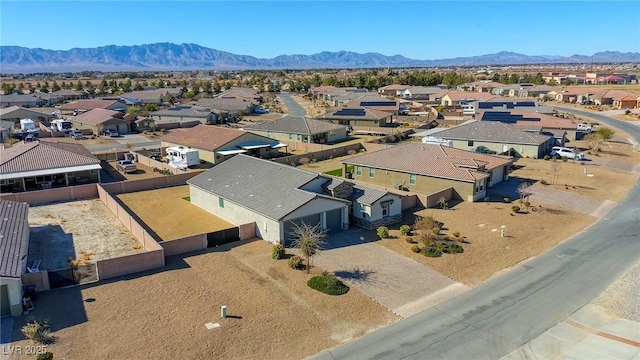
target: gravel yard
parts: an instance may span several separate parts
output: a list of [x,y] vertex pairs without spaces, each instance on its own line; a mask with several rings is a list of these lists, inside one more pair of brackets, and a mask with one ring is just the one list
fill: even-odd
[[632,321],[640,322],[640,285],[640,263],[637,263],[612,284],[601,294],[597,298],[592,301],[592,303],[599,306],[614,315]]
[[144,251],[141,245],[99,199],[29,207],[29,223],[31,230],[29,247],[28,264],[32,264],[35,259],[41,260],[40,269],[47,269],[51,270],[69,267],[69,259],[76,259],[81,258],[83,252],[90,254],[91,261],[113,258]]

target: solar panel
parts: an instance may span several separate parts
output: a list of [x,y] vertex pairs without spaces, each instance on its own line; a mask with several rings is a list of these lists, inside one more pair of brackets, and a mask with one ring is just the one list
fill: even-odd
[[380,107],[387,106],[396,106],[396,102],[382,101],[362,101],[364,102],[360,102],[360,106]]
[[366,114],[365,110],[363,109],[340,109],[340,110],[334,113],[334,115],[339,116],[365,116]]

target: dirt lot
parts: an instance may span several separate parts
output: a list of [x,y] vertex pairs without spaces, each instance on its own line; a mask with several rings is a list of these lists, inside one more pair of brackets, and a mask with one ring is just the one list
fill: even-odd
[[192,204],[184,198],[189,196],[189,185],[180,186],[116,195],[121,200],[155,232],[164,240],[168,240],[235,227],[234,225],[207,212]]
[[301,96],[295,95],[291,95],[291,98],[299,104],[305,109],[307,116],[314,117],[325,113],[328,107],[322,106],[322,102],[323,101],[319,100],[315,103],[311,102],[311,101],[306,99]]
[[129,180],[134,180],[148,178],[166,176],[154,171],[153,169],[137,162],[135,164],[138,170],[132,173],[123,173],[117,170],[117,161],[112,161],[104,163],[103,161],[102,166],[103,170],[112,178],[116,181]]
[[[180,359],[184,358],[241,359],[298,359],[307,357],[397,321],[399,317],[386,310],[355,289],[342,296],[329,296],[309,288],[305,282],[311,277],[302,271],[289,269],[285,260],[274,261],[270,257],[271,247],[266,242],[259,240],[231,248],[227,247],[186,257],[168,257],[166,268],[156,272],[144,273],[103,283],[50,291],[40,294],[29,317],[48,318],[58,342],[48,347],[58,359]],[[14,339],[22,339],[20,328],[27,316],[15,320]],[[220,318],[220,305],[228,305],[228,319]],[[203,325],[208,322],[219,323],[221,328],[207,330]],[[30,346],[31,341],[21,340],[12,345]],[[33,359],[33,356],[16,356],[12,359]],[[314,268],[312,272],[316,274],[322,270]]]
[[65,268],[69,266],[69,259],[80,259],[83,252],[93,254],[89,257],[93,261],[117,257],[143,251],[142,246],[101,201],[96,199],[30,207],[29,212],[29,224],[31,228],[28,263],[30,264],[36,259],[40,259],[42,263],[40,269],[54,269]]

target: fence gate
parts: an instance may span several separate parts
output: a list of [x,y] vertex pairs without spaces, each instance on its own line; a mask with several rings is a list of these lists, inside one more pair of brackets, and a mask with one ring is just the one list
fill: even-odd
[[63,287],[72,285],[89,283],[98,281],[97,263],[90,263],[85,265],[80,265],[75,267],[53,270],[48,270],[49,285],[51,289]]
[[234,227],[236,228],[232,228],[210,233],[207,234],[207,247],[213,247],[228,243],[235,241],[240,241],[239,234],[239,227]]

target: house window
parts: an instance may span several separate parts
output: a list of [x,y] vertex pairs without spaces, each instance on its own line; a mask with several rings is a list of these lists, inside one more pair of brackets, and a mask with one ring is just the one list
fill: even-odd
[[362,174],[362,166],[356,166],[356,174],[357,176],[361,176]]
[[73,172],[69,172],[68,174],[67,172],[67,177],[72,178],[75,176]]
[[366,218],[366,217],[368,213],[368,206],[364,204],[360,204],[360,209],[362,216],[362,218]]
[[302,139],[302,138],[301,134],[297,134],[297,141],[301,141]]
[[416,183],[416,174],[410,174],[409,181],[410,185],[415,185]]
[[375,168],[369,168],[369,177],[373,178],[374,176],[375,178]]
[[219,206],[220,208],[224,208],[224,200],[223,198],[219,198]]
[[98,171],[96,170],[90,170],[90,175],[96,175]]
[[289,140],[293,140],[293,134],[291,133],[289,133]]
[[382,204],[381,202],[382,211],[382,215],[383,217],[387,217],[389,214],[390,202],[383,202]]
[[469,147],[473,147],[474,145],[474,141],[468,141],[468,145]]

